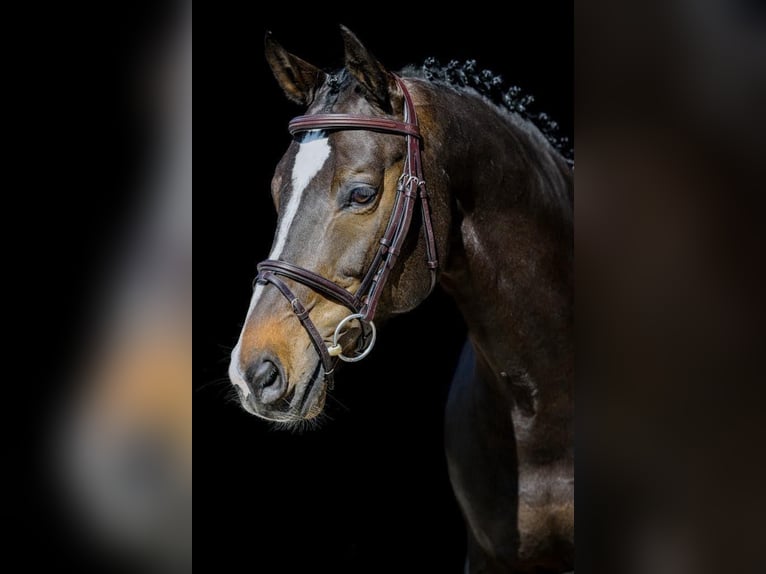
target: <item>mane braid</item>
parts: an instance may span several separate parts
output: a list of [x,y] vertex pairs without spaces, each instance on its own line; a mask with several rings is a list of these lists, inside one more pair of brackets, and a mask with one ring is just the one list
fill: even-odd
[[453,59],[445,67],[436,58],[428,57],[420,67],[413,66],[405,70],[409,74],[432,81],[442,82],[458,88],[470,88],[500,107],[517,114],[522,118],[534,124],[570,165],[574,164],[574,152],[569,138],[561,134],[559,124],[546,113],[537,111],[531,108],[535,98],[531,95],[523,93],[520,87],[516,86],[505,87],[502,77],[487,69],[478,70],[476,60],[467,60],[463,63]]

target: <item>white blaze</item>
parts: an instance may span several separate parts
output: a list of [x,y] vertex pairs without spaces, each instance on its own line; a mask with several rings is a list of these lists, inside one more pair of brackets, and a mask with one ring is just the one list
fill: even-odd
[[[330,154],[331,149],[327,138],[321,136],[321,132],[311,132],[306,135],[296,155],[292,175],[292,193],[278,227],[276,238],[269,259],[278,259],[284,246],[294,219],[296,215],[305,190],[324,165]],[[319,139],[311,139],[316,136]]]
[[[269,258],[275,260],[279,258],[285,244],[305,191],[315,176],[319,173],[329,157],[331,150],[328,140],[321,131],[312,131],[305,134],[296,154],[292,174],[292,192],[278,227],[274,243]],[[239,364],[242,334],[232,353],[229,374],[231,381],[242,390],[245,398],[251,393],[239,369]],[[253,293],[245,323],[254,309],[263,291],[263,285],[257,285]]]

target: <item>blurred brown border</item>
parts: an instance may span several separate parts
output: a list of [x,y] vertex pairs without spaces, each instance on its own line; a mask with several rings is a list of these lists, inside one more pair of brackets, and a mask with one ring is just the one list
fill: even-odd
[[764,246],[764,103],[766,99],[766,12],[762,3],[676,0],[669,2],[589,2],[576,5],[576,198],[578,371],[578,569],[600,566],[608,572],[763,572],[764,514],[763,401]]

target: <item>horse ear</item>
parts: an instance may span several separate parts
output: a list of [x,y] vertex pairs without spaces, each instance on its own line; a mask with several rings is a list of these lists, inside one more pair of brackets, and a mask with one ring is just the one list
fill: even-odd
[[345,67],[352,75],[366,90],[368,94],[383,111],[390,112],[392,108],[391,101],[392,90],[396,90],[396,84],[394,78],[366,48],[349,29],[341,24],[340,28],[345,48]]
[[288,52],[273,38],[271,32],[267,32],[265,38],[265,55],[277,81],[289,99],[299,104],[308,105],[312,102],[316,91],[325,81],[326,75],[323,71]]

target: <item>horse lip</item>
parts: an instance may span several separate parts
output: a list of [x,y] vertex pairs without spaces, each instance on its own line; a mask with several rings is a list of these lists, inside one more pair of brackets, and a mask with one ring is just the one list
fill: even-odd
[[276,412],[271,412],[263,413],[260,409],[252,394],[248,395],[243,402],[243,405],[248,412],[267,420],[278,422],[295,422],[297,417],[306,418],[321,395],[325,387],[324,373],[320,362],[315,370],[309,382],[304,385],[302,389],[294,388],[288,393],[289,401],[290,405],[288,411]]

